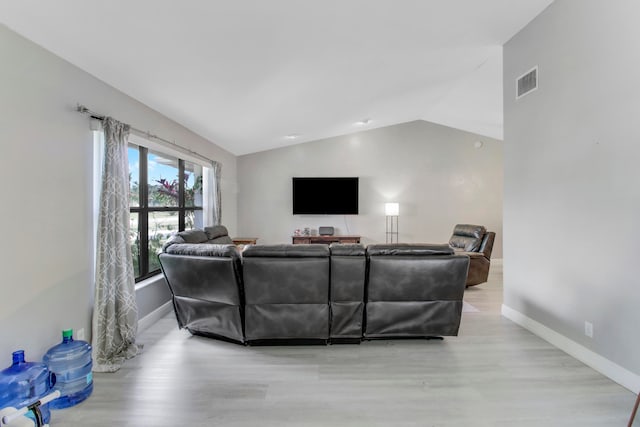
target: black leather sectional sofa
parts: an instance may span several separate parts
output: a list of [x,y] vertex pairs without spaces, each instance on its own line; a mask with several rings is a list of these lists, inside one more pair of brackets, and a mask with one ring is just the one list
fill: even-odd
[[444,336],[458,335],[469,257],[455,253],[446,245],[371,245],[366,248],[361,245],[249,245],[241,254],[234,245],[176,243],[167,245],[159,256],[163,272],[173,295],[173,302],[178,324],[192,333],[236,342],[254,344],[286,341],[359,342],[363,339]]

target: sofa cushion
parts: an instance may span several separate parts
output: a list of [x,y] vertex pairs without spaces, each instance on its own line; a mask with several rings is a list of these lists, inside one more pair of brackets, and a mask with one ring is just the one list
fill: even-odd
[[450,255],[454,253],[452,248],[445,244],[372,244],[367,247],[367,256],[393,256],[397,255],[406,256],[445,255]]
[[203,230],[197,229],[193,229],[191,230],[187,230],[176,233],[176,235],[182,237],[186,243],[205,243],[209,239],[207,235]]
[[450,238],[449,245],[454,248],[460,249],[464,251],[470,252],[474,252],[478,250],[481,243],[481,239],[478,239],[470,237],[462,236],[457,236],[455,235]]
[[162,252],[166,252],[167,248],[172,245],[177,244],[182,244],[186,243],[184,238],[180,236],[174,234],[163,244],[162,248]]
[[220,237],[225,236],[229,237],[228,236],[228,231],[226,227],[221,225],[215,225],[217,226],[206,227],[204,228],[204,232],[206,233],[208,240],[213,240]]
[[459,224],[454,227],[453,234],[449,242],[449,245],[454,248],[458,248],[468,252],[473,252],[478,251],[482,243],[484,236],[486,233],[486,227],[479,225],[463,224]]
[[163,244],[162,251],[167,253],[167,248],[175,244],[182,244],[186,243],[191,244],[216,244],[220,245],[233,244],[233,240],[228,235],[226,227],[219,225],[217,226],[207,227],[203,230],[197,229],[187,230],[175,233]]

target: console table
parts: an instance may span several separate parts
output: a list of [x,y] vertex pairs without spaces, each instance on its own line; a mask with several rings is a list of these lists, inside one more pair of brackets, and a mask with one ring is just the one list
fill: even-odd
[[254,244],[254,246],[257,242],[258,238],[254,237],[237,237],[232,239],[233,243],[236,245],[243,245]]
[[292,244],[313,244],[318,243],[322,244],[341,243],[360,243],[360,236],[348,235],[335,236],[323,235],[319,235],[315,236],[292,236]]
[[238,249],[242,251],[246,245],[253,245],[257,244],[258,237],[237,237],[232,239],[234,245],[235,244],[236,245]]

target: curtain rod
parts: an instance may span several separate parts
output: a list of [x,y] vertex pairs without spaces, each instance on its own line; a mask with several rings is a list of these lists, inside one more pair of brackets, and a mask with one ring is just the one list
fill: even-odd
[[[215,162],[214,161],[198,153],[180,145],[172,141],[167,140],[151,133],[148,131],[144,131],[135,127],[128,125],[133,132],[139,133],[150,139],[162,142],[196,157],[209,163]],[[97,113],[89,109],[85,106],[78,103],[76,109],[77,112],[90,116],[92,118],[99,120],[104,120],[106,116]]]

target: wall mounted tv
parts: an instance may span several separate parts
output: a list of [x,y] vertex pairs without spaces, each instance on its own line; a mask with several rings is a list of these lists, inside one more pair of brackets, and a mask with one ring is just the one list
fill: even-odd
[[359,177],[293,177],[293,215],[324,215],[328,214],[343,215],[358,215]]

